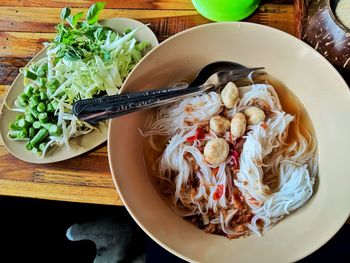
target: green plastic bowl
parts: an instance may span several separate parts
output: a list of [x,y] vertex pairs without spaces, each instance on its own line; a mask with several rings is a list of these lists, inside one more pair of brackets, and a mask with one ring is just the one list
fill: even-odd
[[193,5],[200,14],[210,20],[217,21],[237,21],[245,18],[252,14],[258,7],[260,3],[260,0],[192,0]]

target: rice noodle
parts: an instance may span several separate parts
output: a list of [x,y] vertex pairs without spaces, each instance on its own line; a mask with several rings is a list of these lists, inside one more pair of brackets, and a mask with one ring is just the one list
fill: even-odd
[[[181,102],[158,108],[149,120],[145,130],[141,133],[149,139],[152,148],[159,151],[161,147],[156,143],[155,136],[163,136],[170,138],[158,162],[157,172],[160,179],[172,184],[172,198],[175,212],[184,217],[192,218],[193,222],[201,222],[207,232],[225,235],[231,239],[253,233],[261,236],[263,232],[271,227],[285,216],[304,205],[313,193],[313,188],[317,171],[316,142],[309,132],[300,127],[298,116],[293,116],[283,111],[280,101],[274,88],[268,84],[254,84],[239,88],[240,97],[236,105],[231,109],[225,110],[219,94],[214,92],[185,99]],[[242,139],[233,140],[229,131],[219,135],[208,129],[208,122],[214,115],[223,114],[230,119],[236,112],[242,112],[249,106],[255,106],[264,110],[267,119],[262,123],[248,126],[245,134]],[[207,142],[217,137],[226,139],[230,146],[230,153],[225,161],[215,165],[207,162],[203,153],[203,149]],[[292,140],[288,140],[288,134],[292,122],[295,136]],[[199,128],[205,130],[205,135],[198,139],[197,134]],[[231,157],[238,152],[241,156]]]

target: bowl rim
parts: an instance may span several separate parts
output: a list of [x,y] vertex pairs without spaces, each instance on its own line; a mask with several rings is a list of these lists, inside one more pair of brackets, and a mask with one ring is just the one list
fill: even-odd
[[[252,22],[238,21],[226,21],[224,22],[218,22],[208,23],[192,27],[177,33],[171,36],[157,45],[157,46],[148,52],[134,68],[133,70],[139,66],[141,61],[146,59],[157,49],[161,47],[173,39],[173,38],[178,37],[189,32],[197,30],[198,28],[202,28],[214,26],[218,24],[222,25],[224,24],[228,25],[237,24],[237,25],[242,24],[250,26],[255,26],[263,28],[269,30],[274,31],[296,40],[311,52],[322,60],[331,67],[333,71],[342,82],[350,89],[350,85],[347,84],[344,79],[334,66],[321,54],[316,50],[305,42],[295,36],[291,34],[276,28]],[[123,94],[125,89],[124,83],[126,83],[132,74],[132,71],[127,77],[124,82],[120,90],[119,94]]]
[[[330,62],[312,47],[300,39],[290,34],[279,29],[264,25],[251,22],[238,21],[233,21],[231,22],[219,22],[203,24],[186,29],[173,35],[162,42],[155,48],[150,51],[141,60],[145,60],[160,48],[168,43],[169,41],[180,36],[202,28],[219,26],[218,24],[227,26],[236,25],[242,25],[258,27],[264,30],[270,30],[287,37],[293,41],[296,41],[308,50],[315,56],[325,62],[328,67],[339,80],[343,87],[349,90],[349,87],[342,76]],[[110,152],[112,151],[111,144],[112,130],[114,129],[113,120],[111,120],[108,130],[108,138],[107,142],[108,160],[113,182],[118,192],[120,198],[125,207],[140,228],[158,244],[178,257],[187,261],[192,262],[194,260],[178,252],[170,247],[162,241],[157,238],[140,222],[126,202],[117,182],[117,177],[114,173],[115,169],[115,165],[112,160]],[[334,228],[336,231],[307,251],[299,254],[294,260],[298,261],[315,252],[330,240],[340,229],[346,222],[350,216],[350,209],[344,218],[339,220],[340,224]],[[125,85],[123,85],[120,90],[120,94],[125,93]],[[130,73],[124,83],[127,83],[128,79],[133,75]],[[142,63],[138,63],[134,69],[138,67]]]

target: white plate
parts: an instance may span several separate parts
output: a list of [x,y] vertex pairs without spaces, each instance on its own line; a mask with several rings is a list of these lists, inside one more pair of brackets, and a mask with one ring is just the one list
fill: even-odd
[[[92,149],[106,141],[108,126],[99,125],[100,131],[94,131],[88,134],[70,140],[70,151],[65,147],[55,147],[50,153],[50,154],[39,160],[34,154],[24,148],[25,142],[14,141],[7,138],[8,128],[8,124],[13,121],[18,113],[8,110],[3,104],[1,109],[0,124],[0,134],[5,146],[9,152],[18,158],[27,162],[34,163],[51,163],[61,161],[75,157],[84,153]],[[122,32],[128,29],[143,28],[135,33],[135,38],[140,41],[146,41],[150,43],[152,48],[158,45],[158,41],[155,35],[149,27],[145,27],[144,24],[136,20],[125,18],[113,18],[111,19],[101,20],[101,24],[109,27],[118,32]],[[4,100],[7,104],[12,106],[17,96],[24,90],[23,78],[23,74],[20,73],[14,81],[9,90]],[[46,56],[46,48],[42,49],[29,63],[35,62]]]

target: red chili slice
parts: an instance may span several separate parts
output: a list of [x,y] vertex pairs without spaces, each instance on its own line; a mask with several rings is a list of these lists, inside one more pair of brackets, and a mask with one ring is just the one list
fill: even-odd
[[237,150],[233,150],[232,152],[232,156],[233,162],[235,167],[239,168],[239,162],[240,154]]
[[194,135],[195,136],[191,136],[186,139],[187,142],[194,142],[192,141],[196,140],[196,136]]
[[196,132],[194,136],[191,136],[186,139],[187,142],[192,142],[198,139],[199,140],[205,138],[205,134],[203,130],[201,129],[203,128],[198,127],[196,130]]
[[238,151],[237,150],[233,150],[232,155],[234,158],[239,158],[240,155]]
[[216,200],[220,199],[222,196],[224,192],[224,185],[220,184],[217,187],[217,188],[213,195],[213,199]]
[[196,135],[197,139],[204,139],[205,138],[205,134],[202,128],[198,127],[196,130]]

